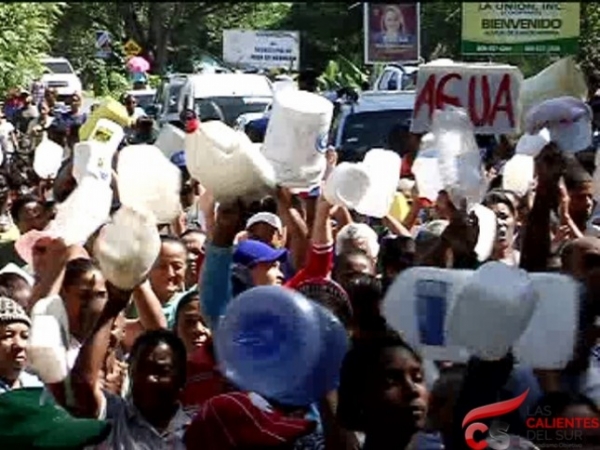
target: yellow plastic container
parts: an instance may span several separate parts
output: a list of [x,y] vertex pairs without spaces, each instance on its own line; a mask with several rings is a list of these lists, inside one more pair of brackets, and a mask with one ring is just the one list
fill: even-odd
[[125,128],[131,126],[132,119],[130,118],[124,105],[109,97],[104,99],[101,103],[88,118],[86,122],[79,128],[79,137],[81,141],[85,141],[89,139],[95,129],[98,120],[103,119],[107,119],[112,121]]

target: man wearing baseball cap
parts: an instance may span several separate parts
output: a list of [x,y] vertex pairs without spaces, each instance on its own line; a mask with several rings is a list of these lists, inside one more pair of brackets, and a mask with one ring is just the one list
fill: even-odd
[[268,212],[260,212],[250,217],[246,224],[246,228],[247,234],[250,239],[254,239],[270,245],[277,248],[282,246],[284,235],[282,220],[275,214]]
[[246,269],[253,286],[266,285],[282,285],[284,281],[284,275],[281,269],[281,265],[287,258],[287,249],[276,249],[269,245],[258,240],[251,239],[247,239],[238,244],[233,255],[233,263]]

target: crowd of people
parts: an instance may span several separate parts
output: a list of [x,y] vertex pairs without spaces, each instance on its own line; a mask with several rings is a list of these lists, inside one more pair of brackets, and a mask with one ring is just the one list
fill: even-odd
[[[319,188],[302,194],[280,186],[270,195],[252,202],[233,201],[217,203],[208,189],[189,175],[183,152],[171,160],[181,170],[180,215],[174,222],[159,224],[161,251],[146,278],[131,290],[119,288],[109,281],[95,258],[94,236],[80,245],[67,245],[63,239],[48,235],[38,238],[26,252],[25,237],[47,229],[56,215],[56,205],[67,199],[77,184],[72,174],[72,154],[80,126],[87,120],[79,94],[72,95],[66,108],[57,106],[56,93],[50,89],[42,93],[12,92],[2,108],[0,135],[5,162],[21,147],[20,136],[27,136],[34,150],[44,135],[65,148],[65,161],[54,180],[42,180],[27,166],[18,177],[5,167],[0,176],[0,448],[10,450],[49,448],[72,449],[354,449],[372,450],[476,448],[466,442],[462,419],[473,409],[528,393],[524,406],[501,417],[511,438],[501,448],[533,448],[559,443],[559,437],[532,438],[526,431],[531,411],[544,411],[547,419],[573,417],[600,420],[600,374],[597,362],[598,317],[597,298],[600,287],[600,243],[593,220],[595,213],[592,184],[594,148],[573,155],[549,141],[536,157],[536,187],[525,195],[502,189],[502,165],[514,155],[516,142],[505,137],[492,151],[486,169],[490,185],[482,203],[497,215],[496,237],[490,257],[481,262],[475,250],[480,230],[478,221],[442,190],[433,204],[423,199],[408,164],[404,163],[390,214],[378,220],[328,202]],[[426,360],[400,330],[391,328],[383,312],[383,299],[399,275],[414,267],[474,269],[493,261],[530,272],[563,272],[586,287],[575,355],[562,371],[536,370],[519,361],[511,351],[495,361],[472,355],[465,364]],[[326,308],[345,329],[350,345],[337,376],[339,383],[320,399],[306,404],[291,403],[243,389],[223,366],[213,340],[230,303],[237,297],[264,285],[304,293]],[[53,383],[28,365],[28,349],[36,316],[58,300],[66,312],[68,378]],[[126,131],[126,144],[154,143],[153,125],[129,96],[121,99],[136,126]],[[584,426],[570,442],[583,450],[600,447],[600,428]],[[418,153],[421,136],[411,134],[403,148],[403,161],[413,161]],[[338,164],[335,149],[327,150],[327,175]],[[190,113],[181,115],[183,126],[199,118]],[[555,330],[556,340],[572,330]]]

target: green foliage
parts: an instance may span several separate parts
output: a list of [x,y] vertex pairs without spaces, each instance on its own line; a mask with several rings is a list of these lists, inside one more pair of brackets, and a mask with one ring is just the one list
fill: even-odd
[[0,91],[4,92],[8,88],[27,84],[42,73],[40,57],[50,50],[50,41],[55,23],[64,5],[63,3],[0,3]]
[[324,90],[336,90],[344,86],[359,89],[362,83],[368,81],[368,76],[363,72],[354,64],[346,58],[340,55],[337,60],[330,60],[319,80],[320,87]]

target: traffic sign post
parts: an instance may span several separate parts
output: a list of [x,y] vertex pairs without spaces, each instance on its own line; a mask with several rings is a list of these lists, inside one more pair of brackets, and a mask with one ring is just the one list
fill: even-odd
[[141,53],[142,49],[139,44],[132,39],[130,39],[124,44],[123,48],[126,54],[126,55],[130,57],[139,55]]
[[95,44],[96,50],[96,57],[102,59],[108,59],[112,54],[112,46],[110,32],[103,30],[100,31],[96,31],[96,40]]

